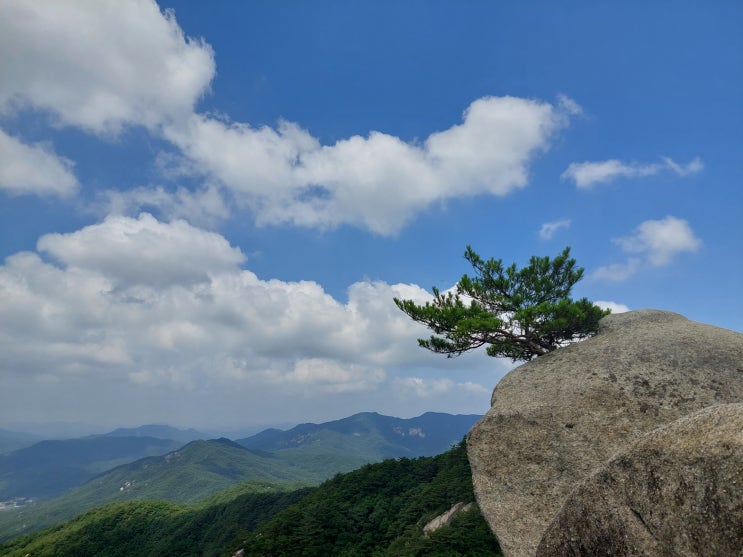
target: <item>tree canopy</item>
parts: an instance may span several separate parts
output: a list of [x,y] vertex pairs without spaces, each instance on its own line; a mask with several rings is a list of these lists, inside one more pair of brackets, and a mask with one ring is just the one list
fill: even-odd
[[575,301],[570,298],[571,287],[583,277],[583,268],[577,267],[568,247],[554,258],[532,256],[528,266],[518,269],[515,263],[506,268],[500,259],[484,260],[468,245],[464,257],[474,268],[475,276],[464,275],[453,290],[442,293],[433,287],[434,301],[420,305],[411,300],[394,299],[397,306],[414,320],[428,326],[435,334],[428,339],[419,339],[419,345],[434,352],[445,354],[450,357],[487,345],[487,354],[496,357],[510,357],[513,361],[533,359],[572,342],[592,336],[597,332],[599,320],[610,312],[599,307],[585,298]]

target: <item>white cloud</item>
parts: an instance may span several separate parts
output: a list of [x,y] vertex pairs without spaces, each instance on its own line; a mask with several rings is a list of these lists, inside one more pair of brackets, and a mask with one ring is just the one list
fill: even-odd
[[630,308],[626,305],[611,301],[606,301],[598,300],[593,303],[603,309],[610,309],[613,314],[622,313],[630,311]]
[[435,367],[440,358],[416,347],[421,328],[395,307],[392,297],[431,298],[423,289],[413,285],[360,282],[349,287],[347,303],[338,302],[315,282],[266,280],[238,267],[244,256],[219,235],[194,228],[184,222],[162,223],[145,214],[136,219],[116,216],[73,233],[43,236],[38,247],[59,263],[44,261],[38,254],[25,252],[10,256],[0,268],[0,369],[1,373],[40,379],[77,377],[156,387],[160,385],[193,391],[212,385],[240,388],[251,385],[311,392],[350,393],[375,389],[385,382],[389,366],[425,365]]
[[209,186],[193,192],[180,186],[174,191],[169,191],[160,185],[153,187],[139,187],[127,190],[109,190],[102,193],[100,207],[103,214],[126,215],[139,212],[143,209],[151,210],[156,209],[159,215],[168,220],[179,219],[184,219],[193,224],[212,226],[230,216],[230,212],[227,202],[219,189],[213,186]]
[[12,195],[26,194],[68,196],[76,192],[78,188],[78,183],[72,171],[72,162],[55,154],[48,146],[38,144],[31,146],[24,144],[17,139],[4,133],[0,129],[0,189]]
[[394,382],[398,388],[409,393],[414,396],[421,398],[426,398],[434,395],[447,393],[453,389],[455,385],[453,381],[449,379],[429,379],[418,377],[406,377],[402,378],[396,378]]
[[489,396],[491,390],[479,384],[471,382],[456,383],[448,378],[397,377],[393,381],[395,387],[406,396],[421,398],[428,398],[450,394],[456,391],[481,395],[485,397]]
[[[98,134],[115,134],[128,125],[142,125],[173,143],[182,152],[178,172],[189,170],[206,177],[262,224],[330,228],[348,224],[386,235],[395,234],[420,211],[451,198],[480,195],[505,195],[528,184],[528,167],[535,156],[547,149],[555,136],[581,108],[573,100],[561,95],[556,104],[511,97],[487,97],[476,100],[464,111],[462,122],[428,136],[424,141],[407,142],[395,136],[376,131],[324,145],[296,123],[280,122],[276,128],[229,122],[195,113],[195,105],[215,74],[214,56],[208,44],[185,37],[172,12],[162,13],[153,0],[72,2],[6,0],[0,4],[0,51],[7,53],[0,68],[0,110],[11,112],[29,108],[49,112],[58,124],[75,126]],[[127,207],[157,204],[166,216],[194,216],[204,223],[227,214],[213,195],[211,210],[199,213],[191,201],[201,194],[165,194],[159,189],[148,194],[141,189],[112,200]]]
[[675,162],[670,157],[661,157],[666,167],[674,172],[678,175],[683,177],[684,176],[697,173],[703,170],[704,165],[700,158],[697,157],[685,165],[681,165]]
[[555,233],[561,229],[570,227],[571,223],[571,219],[561,219],[561,220],[545,223],[540,227],[539,236],[543,239],[550,239],[554,237]]
[[704,168],[702,161],[697,157],[685,165],[681,165],[664,156],[661,163],[640,164],[623,162],[616,159],[594,162],[571,163],[561,176],[562,180],[572,179],[578,188],[585,189],[591,189],[595,184],[607,183],[619,177],[627,177],[631,178],[648,176],[657,174],[662,171],[669,170],[681,177],[699,172]]
[[186,125],[167,127],[165,136],[180,148],[196,167],[231,190],[242,204],[251,209],[260,224],[290,224],[326,228],[346,224],[363,227],[380,234],[394,234],[420,210],[449,198],[482,194],[505,195],[527,184],[529,162],[539,152],[547,149],[554,134],[566,125],[569,113],[562,102],[556,107],[547,103],[511,97],[489,97],[475,100],[464,113],[462,123],[430,135],[423,143],[409,143],[389,134],[371,132],[367,137],[355,136],[325,146],[295,123],[281,122],[277,129],[266,127],[256,129],[246,124],[231,124],[195,114]]
[[614,264],[598,268],[592,274],[592,278],[615,281],[625,280],[639,270],[645,262],[653,266],[662,266],[670,264],[675,256],[681,253],[697,251],[703,245],[701,241],[694,233],[687,221],[671,216],[658,220],[649,220],[642,223],[636,228],[633,235],[612,239],[625,252],[638,255],[628,259],[626,263]]
[[591,274],[591,278],[606,281],[619,282],[625,280],[636,273],[640,269],[642,261],[638,258],[630,258],[624,263],[616,263],[605,266],[602,266],[594,270]]
[[0,67],[0,112],[28,107],[51,112],[60,124],[77,126],[96,133],[116,133],[126,124],[138,124],[153,128],[165,122],[187,117],[192,111],[195,103],[207,88],[215,72],[213,54],[210,47],[201,41],[186,38],[171,12],[162,13],[153,0],[129,0],[125,2],[111,0],[59,2],[55,0],[4,0],[0,5],[0,51],[4,55]]
[[49,254],[67,267],[87,270],[101,274],[118,287],[126,287],[135,285],[164,286],[175,284],[186,285],[207,281],[210,274],[236,270],[245,258],[239,249],[231,247],[222,236],[196,228],[183,221],[175,221],[169,224],[159,222],[149,214],[143,213],[136,219],[118,216],[107,217],[102,223],[86,227],[76,232],[65,234],[49,234],[40,238],[37,245],[39,251]]
[[321,391],[338,393],[347,392],[362,392],[377,388],[385,380],[386,376],[384,369],[348,363],[343,363],[325,358],[312,358],[298,360],[291,371],[284,375],[275,376],[274,380],[284,383],[296,384]]
[[564,94],[558,94],[558,101],[562,109],[567,113],[574,116],[581,116],[584,112],[582,108],[579,104],[569,97]]
[[618,238],[614,240],[625,252],[643,254],[652,265],[659,266],[669,264],[674,256],[683,252],[694,252],[698,250],[702,243],[700,239],[695,236],[687,221],[672,216],[659,220],[648,220],[639,225],[632,236]]

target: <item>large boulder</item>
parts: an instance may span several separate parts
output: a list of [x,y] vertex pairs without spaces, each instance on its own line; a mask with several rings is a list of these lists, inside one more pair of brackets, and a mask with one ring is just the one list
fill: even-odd
[[589,556],[648,556],[671,557],[686,555],[714,557],[740,555],[743,548],[743,404],[728,404],[706,408],[651,432],[614,459],[574,490],[547,530],[537,550],[538,557]]
[[743,401],[743,334],[690,321],[678,314],[653,310],[641,310],[604,317],[595,337],[544,355],[513,370],[500,381],[493,392],[491,409],[468,434],[468,450],[477,502],[507,557],[534,555],[545,531],[574,488],[615,455],[652,430],[710,405]]

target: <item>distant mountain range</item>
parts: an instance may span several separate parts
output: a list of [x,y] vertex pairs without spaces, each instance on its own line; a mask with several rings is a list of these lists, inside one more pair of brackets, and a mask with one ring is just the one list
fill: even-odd
[[81,512],[112,502],[131,500],[164,500],[177,503],[193,502],[240,482],[249,481],[270,484],[316,485],[338,473],[345,472],[388,458],[430,456],[442,453],[461,440],[480,416],[430,413],[411,419],[401,419],[373,413],[361,413],[344,419],[320,424],[302,424],[286,431],[270,429],[244,439],[193,440],[183,446],[180,441],[147,436],[168,434],[184,439],[200,436],[199,432],[158,426],[116,430],[108,434],[63,441],[45,441],[0,457],[0,501],[21,497],[40,498],[35,503],[0,513],[0,540],[74,517]]
[[28,532],[72,518],[83,512],[110,503],[137,500],[154,500],[178,503],[193,503],[236,484],[250,481],[255,491],[263,491],[278,484],[284,485],[283,489],[319,483],[322,478],[317,474],[267,455],[259,455],[227,439],[194,441],[164,455],[144,458],[112,469],[55,497],[31,503],[19,508],[0,512],[0,540]]
[[237,439],[237,443],[249,449],[273,452],[294,451],[306,454],[331,453],[342,452],[346,455],[357,457],[362,464],[394,457],[434,456],[448,450],[452,444],[459,442],[481,415],[456,415],[428,412],[418,417],[407,419],[386,416],[373,412],[364,412],[339,420],[319,424],[305,423],[286,431],[270,429],[244,439]]
[[31,434],[5,430],[6,429],[0,429],[0,454],[5,453],[25,447],[42,440],[42,438]]
[[134,428],[119,428],[103,435],[109,437],[148,437],[178,441],[184,444],[196,440],[201,440],[210,439],[212,436],[194,429],[190,429],[184,430],[165,425],[145,425]]
[[178,441],[148,437],[120,437],[95,436],[77,439],[41,441],[31,446],[9,453],[0,455],[0,501],[16,497],[39,498],[49,497],[82,483],[111,468],[151,455],[160,455],[178,448],[183,444]]

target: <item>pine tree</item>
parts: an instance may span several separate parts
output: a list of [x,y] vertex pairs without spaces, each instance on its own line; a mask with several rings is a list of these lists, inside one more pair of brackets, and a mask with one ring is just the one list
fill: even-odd
[[532,359],[575,341],[592,336],[597,332],[599,319],[610,313],[584,298],[575,301],[570,298],[571,287],[582,278],[584,272],[570,256],[570,247],[554,258],[533,256],[528,266],[518,269],[515,263],[505,268],[501,260],[490,259],[485,261],[468,245],[464,256],[476,272],[473,277],[464,275],[453,290],[442,294],[438,288],[433,288],[434,300],[420,305],[411,300],[394,299],[397,306],[414,320],[428,326],[435,334],[428,339],[419,339],[419,345],[434,352],[445,354],[450,358],[487,344],[487,354],[494,357],[508,357],[515,361]]

